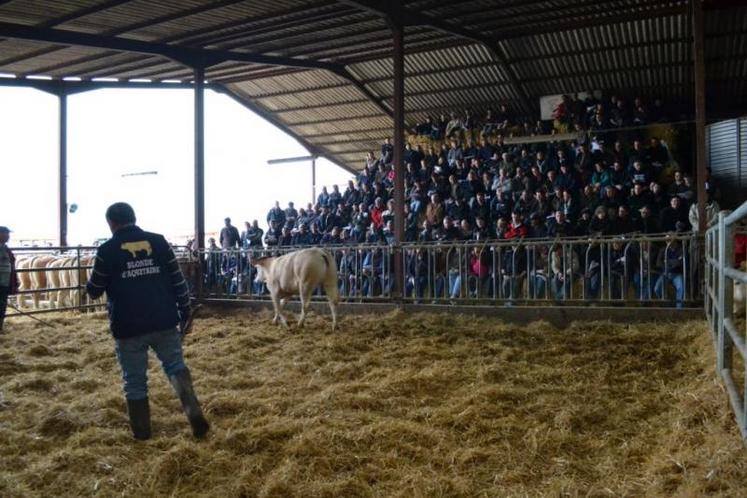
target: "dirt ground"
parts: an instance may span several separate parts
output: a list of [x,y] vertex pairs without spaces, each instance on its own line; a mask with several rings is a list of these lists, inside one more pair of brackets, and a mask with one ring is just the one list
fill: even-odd
[[328,317],[313,315],[303,331],[278,329],[269,322],[270,315],[236,311],[203,310],[184,346],[197,391],[213,429],[206,441],[195,441],[155,357],[150,360],[150,382],[154,439],[143,443],[131,440],[112,343],[104,316],[45,316],[58,326],[54,330],[25,319],[11,320],[0,338],[0,497],[64,496],[369,497],[632,496],[747,496],[747,456],[723,389],[715,376],[713,347],[704,321],[633,326],[580,321],[560,330],[540,321],[526,327],[452,314],[402,314],[343,316],[339,333],[331,334]]

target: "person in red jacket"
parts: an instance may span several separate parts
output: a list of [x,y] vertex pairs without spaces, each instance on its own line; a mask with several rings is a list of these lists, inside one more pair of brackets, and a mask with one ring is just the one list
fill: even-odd
[[504,239],[526,238],[528,234],[528,227],[524,224],[521,213],[517,212],[512,212],[512,221],[504,235]]
[[383,228],[383,214],[385,210],[382,199],[379,197],[377,197],[374,202],[374,206],[371,210],[371,221],[373,225],[377,228]]
[[6,312],[8,297],[14,294],[18,291],[18,281],[15,269],[15,259],[13,253],[7,246],[10,236],[10,230],[4,226],[0,226],[0,331],[2,331]]

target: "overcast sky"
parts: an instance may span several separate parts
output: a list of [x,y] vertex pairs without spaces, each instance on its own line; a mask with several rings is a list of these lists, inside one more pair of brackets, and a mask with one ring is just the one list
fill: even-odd
[[[68,100],[68,204],[77,204],[77,211],[69,215],[69,244],[90,245],[95,238],[109,236],[104,217],[106,206],[117,201],[129,202],[135,208],[139,225],[147,230],[160,232],[172,238],[186,237],[193,232],[193,95],[190,90],[108,89],[72,95]],[[267,159],[307,155],[305,149],[293,139],[228,97],[207,90],[206,95],[206,223],[208,232],[220,230],[224,216],[230,216],[236,225],[257,218],[264,228],[266,214],[276,198],[284,208],[290,199],[303,206],[311,200],[311,177],[310,162],[268,166]],[[10,226],[14,241],[33,239],[57,239],[58,100],[54,96],[31,89],[0,87],[0,225]],[[319,185],[345,184],[352,175],[325,160],[318,160],[317,181]],[[124,173],[157,171],[156,175],[122,177]]]

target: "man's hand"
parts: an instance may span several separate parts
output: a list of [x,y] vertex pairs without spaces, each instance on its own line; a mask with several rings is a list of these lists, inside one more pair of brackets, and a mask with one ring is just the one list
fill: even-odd
[[182,336],[186,335],[191,331],[192,321],[192,313],[190,307],[186,306],[187,307],[181,307],[178,312],[180,321],[179,326],[179,331]]

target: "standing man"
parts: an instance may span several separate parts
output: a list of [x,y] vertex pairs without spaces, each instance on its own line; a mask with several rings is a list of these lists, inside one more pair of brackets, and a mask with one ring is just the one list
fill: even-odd
[[231,225],[231,219],[227,217],[224,221],[225,225],[220,234],[220,244],[223,249],[232,249],[240,247],[240,242],[241,238],[238,230],[235,226]]
[[93,270],[86,291],[94,300],[106,292],[111,330],[115,340],[115,349],[122,372],[131,428],[135,438],[141,440],[150,439],[151,433],[147,381],[148,349],[152,347],[161,362],[162,367],[179,398],[196,437],[203,437],[210,430],[193,389],[191,374],[184,362],[182,350],[182,334],[187,333],[190,315],[189,292],[173,252],[163,235],[143,231],[137,226],[133,208],[127,203],[115,203],[106,210],[106,219],[113,236],[98,248]]
[[7,305],[8,296],[16,293],[18,289],[18,282],[15,267],[15,259],[13,254],[7,246],[10,235],[10,230],[4,226],[0,226],[0,333],[3,329],[3,326]]

